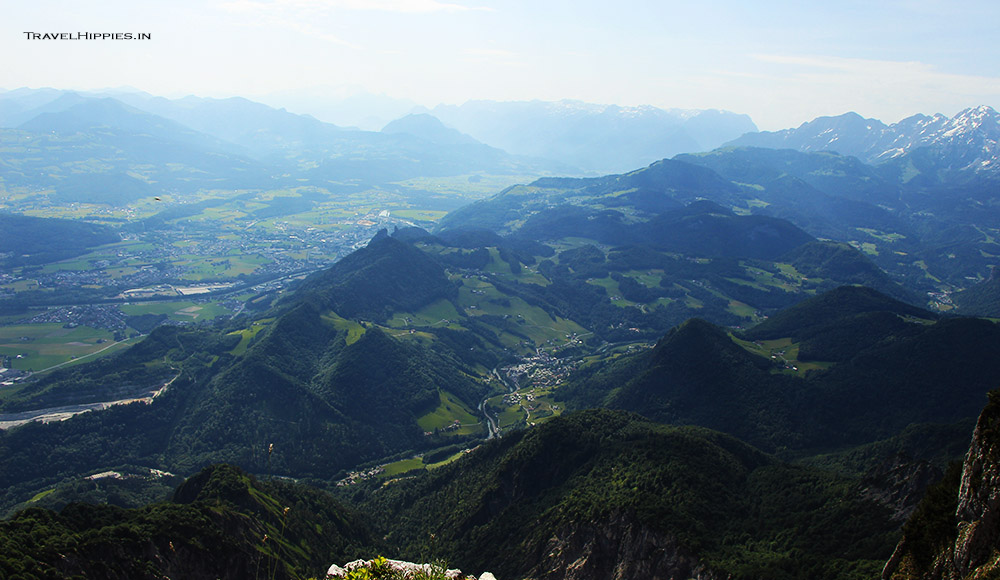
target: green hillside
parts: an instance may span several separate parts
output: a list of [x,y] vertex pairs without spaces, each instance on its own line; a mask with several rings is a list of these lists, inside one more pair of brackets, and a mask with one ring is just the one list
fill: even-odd
[[209,467],[179,487],[170,502],[155,503],[140,509],[123,509],[106,505],[70,504],[57,513],[39,508],[28,509],[0,523],[0,574],[5,578],[110,578],[157,579],[166,577],[240,579],[255,578],[301,579],[323,575],[332,561],[346,561],[369,553],[374,541],[359,517],[326,495],[304,486],[274,481],[261,482],[230,466]]
[[[788,326],[783,329],[780,317],[765,336],[784,336],[782,340],[741,341],[729,336],[724,330],[703,321],[690,320],[665,336],[652,351],[606,360],[586,367],[559,390],[562,398],[575,407],[607,406],[634,411],[656,420],[678,424],[696,424],[724,431],[767,450],[788,449],[799,453],[873,442],[892,436],[913,423],[950,424],[975,417],[1000,368],[991,353],[1000,347],[1000,327],[990,322],[973,319],[944,320],[934,323],[882,310],[887,305],[915,314],[922,312],[867,290],[847,288],[820,296],[798,307],[803,316],[787,315]],[[848,306],[835,317],[810,318],[805,311],[837,304]],[[814,320],[831,320],[824,325],[808,326]],[[853,303],[861,313],[852,315],[848,305]],[[880,304],[878,311],[863,311],[874,304]],[[844,301],[844,296],[861,298]]]
[[316,273],[304,281],[294,300],[314,298],[326,307],[345,317],[384,321],[391,312],[417,309],[439,299],[453,298],[458,291],[449,281],[442,267],[429,256],[409,244],[395,240],[386,234],[375,237],[367,246],[349,255],[327,270]]
[[860,251],[845,243],[817,241],[804,244],[792,250],[781,258],[807,277],[822,279],[816,289],[823,291],[832,289],[837,284],[849,284],[867,287],[911,304],[920,304],[921,300],[916,293],[903,287],[900,283],[895,281]]
[[960,313],[964,315],[983,316],[994,318],[1000,318],[1000,271],[995,267],[991,272],[991,276],[986,280],[954,295],[953,300],[958,307]]
[[851,481],[817,471],[783,464],[732,438],[702,429],[658,425],[627,414],[604,411],[589,411],[561,417],[529,431],[517,433],[482,446],[467,457],[417,479],[400,482],[372,494],[364,505],[389,543],[411,558],[441,557],[465,570],[489,570],[503,578],[557,578],[572,571],[596,578],[621,573],[634,578],[668,573],[682,578],[699,573],[741,578],[866,578],[878,573],[897,536],[884,508],[861,498]]
[[877,312],[887,312],[902,317],[926,320],[934,320],[936,315],[926,310],[901,302],[873,289],[859,286],[843,286],[804,301],[779,313],[744,333],[749,339],[767,339],[783,337],[792,337],[799,341],[816,337],[841,321],[859,315]]

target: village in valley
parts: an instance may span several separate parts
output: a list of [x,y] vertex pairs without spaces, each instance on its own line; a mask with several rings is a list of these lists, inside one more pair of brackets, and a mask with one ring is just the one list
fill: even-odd
[[[122,228],[120,242],[90,249],[83,255],[53,263],[24,265],[0,270],[0,302],[27,305],[0,312],[0,380],[12,384],[40,371],[118,351],[162,324],[184,325],[211,321],[219,317],[229,318],[242,312],[253,297],[273,295],[311,272],[327,267],[364,244],[381,228],[406,227],[412,222],[394,217],[387,209],[376,208],[321,225],[293,220],[221,221],[189,218],[161,224],[156,228]],[[35,213],[45,215],[45,208],[36,208]],[[108,215],[105,219],[127,219]]]

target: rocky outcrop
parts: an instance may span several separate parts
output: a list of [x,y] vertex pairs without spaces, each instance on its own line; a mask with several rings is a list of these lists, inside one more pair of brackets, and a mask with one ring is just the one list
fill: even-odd
[[[380,557],[372,560],[359,559],[348,563],[342,567],[335,564],[328,569],[326,577],[330,579],[338,579],[347,577],[353,571],[367,570],[374,578],[402,578],[414,580],[436,578],[446,578],[452,580],[476,580],[475,576],[467,575],[456,569],[445,569],[432,564],[419,564],[407,561],[388,559]],[[496,580],[492,573],[484,572],[477,580]]]
[[622,514],[616,514],[600,521],[569,526],[550,538],[544,548],[543,556],[528,577],[535,580],[588,580],[596,578],[619,580],[641,578],[649,580],[672,580],[676,579],[713,580],[724,577],[710,571],[678,543],[676,538],[649,528],[632,517]]
[[[990,392],[989,402],[979,418],[970,447],[963,464],[956,502],[938,502],[940,507],[921,505],[904,530],[904,535],[882,573],[883,580],[946,580],[992,578],[1000,577],[1000,391]],[[935,502],[930,493],[925,502]],[[945,511],[945,506],[952,508],[951,514]]]
[[943,473],[927,461],[913,459],[901,453],[890,458],[866,474],[862,482],[861,494],[864,498],[870,499],[892,510],[891,519],[901,524],[910,517],[929,486],[941,480]]

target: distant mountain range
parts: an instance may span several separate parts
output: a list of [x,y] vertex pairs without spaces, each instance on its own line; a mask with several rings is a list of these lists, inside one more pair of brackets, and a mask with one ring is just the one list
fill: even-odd
[[[508,102],[474,101],[458,107],[442,106],[398,118],[377,132],[342,127],[238,97],[217,99],[190,96],[179,99],[168,99],[137,91],[111,91],[84,93],[51,89],[19,89],[0,93],[0,126],[31,131],[37,129],[80,130],[100,126],[122,129],[133,125],[112,118],[109,104],[102,116],[74,108],[94,100],[112,100],[163,119],[226,143],[226,151],[267,162],[304,163],[316,167],[314,176],[357,177],[370,181],[385,177],[450,174],[475,171],[578,174],[623,171],[680,153],[709,150],[748,131],[757,131],[748,116],[716,110],[697,111],[665,110],[653,107],[618,107],[575,102]],[[35,119],[47,113],[62,114],[43,123]],[[413,160],[425,162],[418,168]]]
[[566,100],[556,102],[534,101],[505,102],[489,101],[471,101],[459,106],[439,105],[429,112],[446,123],[482,141],[515,154],[553,159],[595,173],[623,172],[679,153],[708,151],[747,132],[754,132],[758,129],[747,115],[718,110],[666,110],[651,106],[624,107]]
[[579,171],[559,163],[515,156],[467,137],[441,140],[446,129],[434,118],[439,130],[432,134],[426,121],[422,127],[402,119],[383,132],[349,130],[240,98],[220,99],[187,98],[171,100],[139,93],[90,95],[48,89],[36,91],[22,90],[0,93],[0,138],[6,149],[0,165],[0,177],[8,184],[38,189],[53,189],[67,200],[117,204],[164,192],[184,192],[220,188],[266,188],[310,184],[335,190],[364,188],[416,177],[439,177],[481,173],[530,175]]
[[889,125],[874,119],[866,119],[853,112],[833,117],[821,117],[793,129],[771,132],[749,133],[727,143],[727,147],[763,147],[779,149],[793,149],[805,152],[830,151],[859,158],[866,163],[874,165],[889,163],[904,167],[909,163],[919,163],[919,149],[931,149],[938,158],[937,167],[951,171],[962,170],[1000,174],[1000,145],[1000,113],[987,105],[966,109],[951,118],[938,114],[931,116],[918,114]]

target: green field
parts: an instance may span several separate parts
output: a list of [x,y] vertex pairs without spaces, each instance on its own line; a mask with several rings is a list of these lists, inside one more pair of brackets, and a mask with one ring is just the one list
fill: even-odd
[[[482,427],[477,416],[453,395],[445,391],[439,391],[440,404],[433,412],[418,418],[418,425],[426,432],[432,432],[438,430],[447,435],[472,435],[482,432]],[[456,421],[461,425],[457,430],[445,430]]]
[[732,340],[751,353],[773,360],[778,365],[784,365],[791,368],[783,368],[777,366],[770,372],[777,373],[803,375],[808,371],[826,369],[832,367],[836,363],[823,361],[802,361],[798,360],[799,350],[799,344],[794,342],[789,338],[785,338],[763,341],[752,342],[739,339],[730,335]]
[[413,457],[396,461],[382,466],[383,470],[377,477],[388,479],[403,475],[417,471],[433,470],[453,462],[464,456],[467,451],[463,450],[455,453],[440,461],[433,463],[425,463],[425,457],[421,456]]
[[[418,191],[430,191],[441,197],[447,197],[472,201],[485,198],[511,186],[531,182],[539,177],[535,175],[501,175],[478,174],[472,175],[437,177],[422,177],[407,179],[396,184]],[[419,207],[419,199],[411,201],[415,207]]]
[[[466,315],[472,317],[487,315],[508,317],[519,334],[529,337],[538,346],[554,342],[564,341],[567,334],[582,334],[588,332],[584,328],[569,320],[558,317],[554,318],[541,308],[529,304],[519,297],[506,297],[491,284],[476,278],[464,279],[459,292],[459,303],[465,310]],[[502,333],[500,338],[508,347],[521,342],[521,338],[497,329]]]
[[0,285],[0,287],[15,292],[20,292],[39,289],[38,281],[29,279],[27,280],[21,280],[8,284]]
[[384,466],[384,470],[379,477],[394,477],[412,471],[425,469],[422,458],[416,457],[393,462]]
[[526,414],[519,404],[503,407],[497,417],[499,428],[502,430],[523,426],[525,422]]
[[331,311],[323,316],[323,320],[331,324],[339,331],[346,331],[347,334],[345,340],[347,345],[353,344],[365,333],[366,329],[360,324],[354,321],[345,319]]
[[492,408],[498,411],[498,422],[501,430],[533,426],[552,418],[561,415],[565,409],[565,405],[555,400],[555,396],[558,386],[553,387],[528,387],[517,391],[521,401],[513,405],[504,405],[503,396],[491,398],[489,402]]
[[865,228],[856,228],[872,237],[884,242],[891,243],[905,239],[905,235],[893,232],[888,233],[873,229]]
[[623,297],[618,283],[610,278],[602,278],[600,279],[596,279],[588,280],[588,284],[604,288],[609,298],[614,298],[611,303],[621,307],[634,306],[635,303],[624,299]]
[[181,300],[183,301],[155,302],[128,304],[123,304],[120,308],[126,315],[135,316],[146,314],[152,314],[156,315],[163,314],[167,315],[170,319],[178,321],[199,321],[211,320],[220,315],[231,315],[231,311],[215,302],[198,303],[190,300]]
[[183,256],[173,262],[173,265],[185,269],[182,279],[198,281],[208,279],[215,279],[234,278],[239,276],[252,274],[259,267],[272,261],[260,254],[238,256],[228,255],[220,257],[192,256]]
[[18,325],[0,327],[0,355],[11,357],[11,367],[20,370],[31,370],[36,372],[76,360],[91,360],[96,353],[108,354],[122,348],[114,342],[112,332],[106,330],[80,326],[73,328],[65,328],[58,323]]
[[241,335],[241,341],[230,352],[231,355],[238,356],[244,354],[251,341],[256,337],[259,332],[266,328],[267,324],[261,321],[255,321],[249,328],[229,333],[232,335]]
[[77,259],[57,262],[44,266],[41,271],[44,273],[50,273],[63,270],[68,271],[85,271],[93,269],[93,267],[88,259],[78,258]]
[[728,311],[737,316],[743,318],[754,319],[754,316],[757,311],[756,309],[742,302],[735,300],[730,300],[727,307]]
[[413,313],[397,313],[385,324],[392,328],[425,327],[445,327],[456,329],[463,328],[456,322],[462,317],[448,300],[441,299]]
[[443,466],[451,463],[457,460],[465,455],[467,451],[460,451],[439,462],[427,464],[426,467],[427,470],[432,470]]
[[449,212],[444,211],[430,210],[404,209],[397,210],[393,210],[392,215],[404,219],[418,221],[436,221],[442,218],[442,217]]

